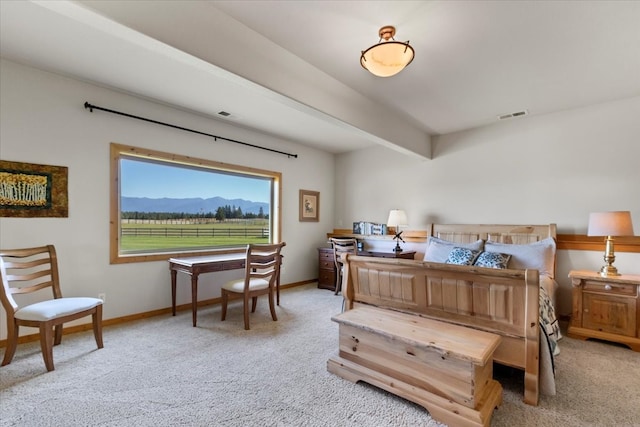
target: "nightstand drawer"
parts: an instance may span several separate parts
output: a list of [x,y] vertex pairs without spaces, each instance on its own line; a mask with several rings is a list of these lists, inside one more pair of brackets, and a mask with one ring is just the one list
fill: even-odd
[[635,296],[637,291],[637,286],[632,284],[611,283],[590,281],[585,281],[583,286],[585,291],[597,292],[601,292],[611,294],[622,295]]

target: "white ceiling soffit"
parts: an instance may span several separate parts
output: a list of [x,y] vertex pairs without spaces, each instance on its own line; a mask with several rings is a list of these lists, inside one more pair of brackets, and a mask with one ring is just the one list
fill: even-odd
[[[232,114],[229,119],[236,124],[337,153],[381,144],[428,159],[431,135],[452,133],[498,122],[498,117],[526,110],[529,114],[508,120],[527,120],[536,116],[640,95],[640,1],[595,0],[583,1],[488,1],[476,0],[438,1],[316,1],[195,1],[103,1],[53,2],[0,1],[2,23],[0,44],[2,56],[103,84],[219,119],[221,109]],[[395,25],[397,41],[410,41],[416,52],[415,60],[397,76],[378,79],[359,66],[359,52],[378,42],[378,29],[384,25]]]
[[[335,153],[350,151],[380,144],[422,158],[430,158],[429,135],[416,127],[321,72],[204,2],[188,2],[199,7],[184,7],[184,2],[92,2],[2,1],[0,51],[4,58],[79,78],[215,118],[220,110],[230,112],[231,116],[226,121]],[[324,113],[313,100],[320,96],[328,99],[330,106],[341,105],[342,109],[329,108],[333,114]],[[288,89],[277,92],[266,88],[279,85]],[[100,15],[85,7],[100,7]],[[242,66],[254,72],[242,76]],[[262,59],[266,51],[274,52]],[[254,61],[261,58],[261,66]],[[305,91],[309,100],[305,103]]]

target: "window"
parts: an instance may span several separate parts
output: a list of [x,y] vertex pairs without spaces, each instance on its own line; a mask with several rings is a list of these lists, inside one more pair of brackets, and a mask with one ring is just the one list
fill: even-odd
[[180,256],[196,256],[214,253],[242,251],[248,243],[272,243],[280,241],[280,209],[281,177],[280,173],[115,144],[111,144],[111,170],[110,249],[111,263],[154,261]]

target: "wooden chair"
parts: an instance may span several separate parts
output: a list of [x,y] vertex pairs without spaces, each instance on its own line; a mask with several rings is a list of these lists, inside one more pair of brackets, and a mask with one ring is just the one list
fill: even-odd
[[[63,298],[60,288],[56,252],[53,244],[41,247],[18,249],[0,249],[0,274],[2,282],[0,289],[0,298],[7,317],[7,345],[1,366],[8,365],[12,361],[17,346],[20,326],[34,327],[39,329],[40,343],[47,372],[54,370],[53,355],[53,346],[61,343],[63,323],[91,315],[94,334],[98,348],[103,348],[102,333],[102,300],[95,298],[75,297]],[[54,298],[19,307],[14,298],[13,294],[27,294],[46,289],[51,289]]]
[[281,265],[281,250],[286,244],[283,242],[278,244],[248,244],[246,251],[245,277],[227,282],[221,287],[222,307],[221,320],[224,321],[226,317],[227,307],[229,299],[244,299],[244,329],[249,331],[249,299],[252,299],[252,305],[251,312],[255,312],[258,295],[268,295],[271,315],[273,320],[277,321],[274,303],[274,295]]
[[341,255],[345,253],[357,253],[357,240],[354,238],[330,238],[333,250],[334,260],[336,268],[336,277],[335,292],[336,296],[341,290],[341,287],[343,275],[343,264],[341,261]]

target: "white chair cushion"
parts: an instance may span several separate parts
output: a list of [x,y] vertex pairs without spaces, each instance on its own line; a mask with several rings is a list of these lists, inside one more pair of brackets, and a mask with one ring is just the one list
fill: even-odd
[[45,321],[80,312],[97,306],[103,303],[99,298],[81,297],[65,297],[36,303],[23,307],[16,311],[15,318],[22,320],[35,321]]
[[[226,289],[226,290],[238,293],[244,293],[245,278],[230,281],[223,285],[222,288]],[[249,286],[251,290],[257,290],[264,289],[268,288],[269,284],[268,280],[257,278],[251,278]]]

